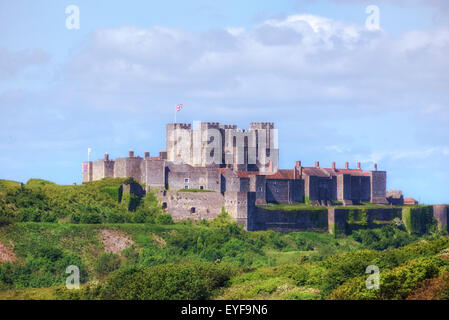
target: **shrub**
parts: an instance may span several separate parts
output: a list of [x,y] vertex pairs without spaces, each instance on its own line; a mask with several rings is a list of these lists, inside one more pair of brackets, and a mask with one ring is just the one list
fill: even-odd
[[417,238],[398,228],[392,225],[388,225],[378,229],[359,230],[352,233],[352,237],[363,245],[364,248],[376,250],[384,250],[390,248],[398,248],[409,244],[416,240]]
[[404,220],[407,230],[410,234],[414,234],[421,235],[429,231],[429,230],[436,222],[433,216],[433,206],[419,206],[417,207],[412,207],[404,208],[403,211]]
[[106,220],[109,223],[124,223],[126,220],[126,218],[124,214],[123,213],[114,211],[115,210],[105,210]]
[[0,216],[0,227],[6,226],[12,224],[14,221],[14,219],[10,217],[4,216]]
[[122,198],[123,191],[123,187],[121,186],[106,186],[102,188],[102,191],[109,195],[109,196],[117,202],[121,202]]
[[96,262],[94,264],[94,270],[97,276],[102,277],[103,277],[116,270],[120,267],[121,262],[120,258],[117,254],[109,253],[105,253],[101,255],[100,255]]
[[208,299],[212,297],[216,289],[225,285],[232,275],[236,273],[236,269],[228,265],[223,264],[217,265],[198,263],[191,263],[187,264],[169,264],[143,268],[130,267],[116,271],[104,283],[94,290],[90,289],[86,290],[86,295],[91,295],[92,298],[106,299],[157,300],[163,300]]
[[102,223],[102,219],[103,220],[100,214],[99,213],[91,212],[87,212],[89,213],[82,214],[81,213],[79,222],[83,224],[98,224]]
[[157,224],[166,225],[174,224],[172,217],[170,214],[169,214],[162,213],[157,216],[155,221]]
[[418,287],[419,283],[426,279],[432,278],[439,274],[439,267],[442,263],[441,259],[433,258],[418,258],[391,270],[381,271],[380,278],[379,289],[366,289],[366,277],[359,277],[352,279],[340,287],[333,291],[329,298],[336,300],[348,300],[370,299],[390,300],[405,299],[414,289]]
[[439,276],[435,278],[425,280],[419,284],[417,289],[413,291],[407,298],[407,300],[449,300],[449,272],[445,271]]

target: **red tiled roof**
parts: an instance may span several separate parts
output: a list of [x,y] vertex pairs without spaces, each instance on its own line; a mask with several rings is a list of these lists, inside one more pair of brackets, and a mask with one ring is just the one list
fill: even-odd
[[236,171],[236,172],[238,176],[238,177],[243,178],[249,178],[249,176],[253,175],[257,175],[260,173],[256,171]]
[[302,172],[307,175],[312,176],[327,177],[330,175],[326,173],[325,169],[323,169],[315,167],[302,167]]
[[367,176],[371,173],[367,172],[366,172],[361,169],[338,169],[326,168],[322,168],[325,170],[330,174],[333,175],[343,174],[347,174],[355,176]]
[[268,174],[266,175],[266,179],[294,179],[294,170],[287,170],[281,169],[279,170],[273,174]]
[[418,203],[418,201],[410,197],[408,197],[404,199],[404,204],[413,204]]

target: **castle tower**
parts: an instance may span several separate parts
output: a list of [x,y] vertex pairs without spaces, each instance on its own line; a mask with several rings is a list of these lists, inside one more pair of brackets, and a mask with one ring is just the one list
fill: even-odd
[[274,123],[270,122],[251,122],[250,125],[250,129],[256,131],[256,145],[257,163],[257,167],[260,172],[270,173],[270,170],[275,173],[278,169],[278,161],[279,153],[277,139],[277,131],[274,127]]
[[176,162],[192,163],[192,131],[191,124],[183,123],[171,123],[166,125],[166,141],[167,161]]
[[191,124],[177,123],[166,124],[166,139],[167,161],[189,164],[193,166],[210,167],[228,167],[238,170],[260,171],[265,173],[276,172],[278,168],[278,159],[277,132],[274,128],[274,124],[270,122],[259,122],[250,124],[250,129],[238,129],[236,125],[221,125],[217,122],[200,122],[192,129]]

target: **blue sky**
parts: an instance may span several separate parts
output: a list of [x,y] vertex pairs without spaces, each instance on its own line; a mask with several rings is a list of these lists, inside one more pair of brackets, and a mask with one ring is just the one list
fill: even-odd
[[[58,0],[12,1],[0,0],[0,160],[0,178],[26,181],[34,176],[65,184],[81,181],[81,161],[86,160],[88,147],[92,148],[92,159],[100,158],[107,151],[114,158],[126,155],[130,147],[141,156],[146,149],[155,154],[165,148],[165,123],[173,121],[174,105],[183,102],[184,108],[178,115],[178,122],[217,121],[236,124],[245,129],[253,121],[273,121],[279,130],[280,167],[291,168],[298,159],[308,166],[319,160],[322,166],[330,166],[334,160],[341,168],[347,160],[353,168],[359,160],[367,170],[377,161],[380,170],[388,170],[387,189],[398,189],[424,203],[449,203],[449,2],[442,0],[387,0],[223,1],[150,1]],[[376,4],[380,10],[380,31],[367,31],[365,7]],[[80,30],[67,30],[65,23],[67,6],[74,4],[80,8]]]

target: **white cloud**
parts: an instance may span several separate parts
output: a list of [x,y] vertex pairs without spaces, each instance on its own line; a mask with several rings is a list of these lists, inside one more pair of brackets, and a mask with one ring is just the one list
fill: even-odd
[[39,65],[45,63],[49,60],[49,55],[44,51],[40,49],[32,49],[17,51],[10,51],[9,49],[0,47],[0,80],[5,80],[9,79],[18,73],[22,70],[30,66],[35,65]]
[[162,99],[173,92],[185,98],[206,101],[219,100],[224,103],[237,100],[249,107],[272,108],[273,103],[295,103],[299,105],[317,104],[340,106],[344,113],[350,111],[349,105],[367,110],[385,110],[417,108],[416,102],[421,91],[437,92],[429,103],[445,104],[449,99],[447,89],[449,61],[446,57],[449,52],[449,29],[441,29],[434,32],[412,31],[395,40],[384,32],[371,32],[360,26],[313,15],[295,15],[282,19],[271,19],[249,29],[237,28],[228,28],[207,32],[190,32],[185,30],[161,27],[144,28],[128,27],[98,30],[92,33],[88,43],[72,60],[67,66],[64,74],[74,87],[93,92],[107,92],[111,94],[136,93],[145,93]]

